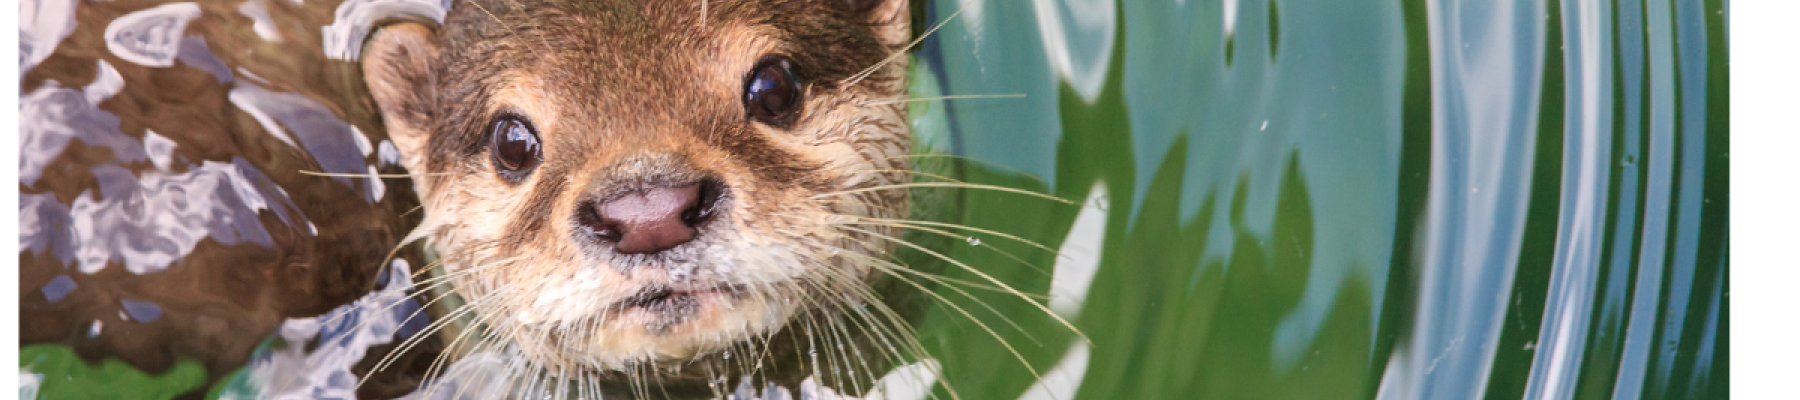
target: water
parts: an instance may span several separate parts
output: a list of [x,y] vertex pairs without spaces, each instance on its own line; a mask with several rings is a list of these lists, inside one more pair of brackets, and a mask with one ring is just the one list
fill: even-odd
[[[969,291],[1005,318],[950,290],[939,290],[1001,336],[1031,367],[971,319],[948,308],[928,308],[917,329],[932,358],[890,376],[888,398],[918,398],[953,387],[961,398],[1725,398],[1729,376],[1727,15],[1722,1],[1388,2],[1037,0],[915,4],[921,29],[963,10],[915,53],[913,95],[1025,95],[915,103],[912,118],[921,147],[983,161],[923,161],[971,182],[1043,191],[1075,204],[979,190],[921,189],[934,218],[1007,233],[1056,249],[1056,254],[998,236],[920,237],[918,242],[1028,292],[1048,295],[1041,308],[1001,292]],[[65,2],[27,2],[22,40],[24,138],[21,165],[21,254],[27,346],[20,360],[42,398],[73,396],[66,375],[150,394],[209,389],[226,397],[254,393],[258,376],[305,376],[312,383],[289,386],[301,398],[343,391],[351,364],[410,334],[406,315],[367,307],[399,280],[360,284],[377,294],[332,313],[379,320],[356,332],[325,327],[324,309],[238,308],[240,314],[266,316],[249,324],[293,341],[330,337],[337,346],[309,352],[256,338],[217,360],[124,357],[161,367],[150,376],[119,364],[88,366],[68,361],[94,342],[60,338],[94,329],[104,338],[120,329],[187,333],[200,304],[147,301],[181,297],[148,289],[111,297],[95,292],[101,283],[158,277],[180,283],[249,266],[271,271],[286,256],[331,252],[339,231],[379,231],[371,243],[392,243],[409,193],[403,180],[304,176],[294,170],[398,172],[348,61],[371,16],[403,14],[436,19],[437,1],[290,2],[254,0],[229,7],[231,24],[172,5],[112,32],[134,6],[84,2],[93,20],[76,18]],[[187,131],[223,127],[243,132],[239,140],[283,153],[231,155],[226,147],[196,142]],[[175,204],[171,190],[215,192],[205,203]],[[383,249],[338,249],[339,259],[382,259]],[[124,321],[147,311],[156,306],[150,330]],[[178,70],[147,81],[151,68],[167,61]],[[948,265],[946,276],[980,282],[978,275]],[[180,124],[149,110],[188,110]],[[1086,337],[1073,334],[1043,309],[1070,320]],[[76,160],[103,166],[74,171],[58,167]],[[211,288],[218,297],[249,296],[240,289]],[[120,342],[128,355],[155,353]],[[202,252],[230,261],[193,261]],[[388,277],[409,267],[388,263]],[[145,215],[193,215],[155,221]]]
[[[417,331],[417,322],[400,323],[419,305],[382,309],[363,304],[396,297],[405,283],[407,260],[419,259],[416,248],[399,252],[400,260],[386,261],[415,216],[403,215],[418,203],[406,180],[370,175],[403,172],[368,99],[354,64],[324,53],[350,39],[321,37],[318,28],[336,23],[369,25],[368,16],[333,18],[337,5],[286,1],[121,3],[30,0],[22,3],[20,185],[21,368],[31,391],[44,398],[162,398],[272,375],[302,384],[331,381],[336,389],[366,351]],[[390,379],[374,379],[369,393],[394,392]],[[354,332],[340,325],[378,320]],[[323,338],[317,346],[289,346],[316,337]]]
[[[1043,188],[1068,199],[1101,191],[1109,200],[1099,266],[1076,321],[1094,345],[1038,336],[1045,346],[1020,346],[1035,365],[1062,367],[1085,359],[1077,398],[1519,398],[1717,398],[1726,394],[1726,128],[1724,15],[1721,2],[1395,2],[1391,3],[1228,2],[985,2],[971,8],[920,53],[943,94],[1025,92],[1027,100],[962,101],[933,106],[952,133],[941,147],[1045,177]],[[983,335],[945,316],[930,328],[934,349],[966,398],[1014,398],[1038,381]],[[1019,208],[1000,194],[966,193],[967,220],[1051,243],[1063,240],[1076,208],[1047,206],[1027,225],[1005,215]],[[981,181],[1033,186],[1030,181],[992,170],[970,172]],[[1054,324],[1034,320],[1028,331],[1056,331]],[[947,15],[956,5],[939,2],[932,15]],[[956,248],[959,256],[982,259],[979,250]],[[978,265],[1008,265],[990,256]]]

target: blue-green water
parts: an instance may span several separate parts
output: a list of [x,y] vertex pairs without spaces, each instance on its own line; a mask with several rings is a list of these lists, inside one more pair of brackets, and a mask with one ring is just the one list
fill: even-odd
[[[1727,52],[1725,12],[1721,1],[1501,2],[1227,1],[991,1],[972,4],[922,46],[917,95],[1024,93],[1026,98],[955,100],[924,105],[922,127],[938,132],[936,147],[1040,176],[1043,184],[997,168],[969,168],[974,182],[1039,188],[1069,199],[1106,198],[1098,267],[1073,323],[1092,340],[1091,348],[1031,307],[997,294],[987,298],[1032,333],[1035,342],[985,316],[1040,371],[1058,367],[1078,381],[1077,398],[1723,398],[1728,394]],[[1016,398],[1039,381],[994,340],[953,311],[941,310],[921,329],[962,398]],[[964,191],[962,217],[972,224],[1019,234],[1055,246],[1066,238],[1078,208],[996,193]],[[1043,291],[1047,277],[976,246],[962,246],[955,256]],[[983,240],[1043,266],[1058,262],[1032,249],[991,238]],[[948,1],[930,4],[925,20],[938,21],[962,7]]]

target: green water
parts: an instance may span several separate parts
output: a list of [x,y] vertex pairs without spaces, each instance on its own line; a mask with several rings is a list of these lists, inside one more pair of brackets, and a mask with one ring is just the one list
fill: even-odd
[[[1074,321],[1092,347],[1039,309],[1005,293],[973,291],[979,302],[939,289],[983,323],[977,325],[952,307],[933,308],[920,333],[960,398],[1009,398],[1079,382],[1075,398],[1611,398],[1725,398],[1728,382],[1726,41],[1723,5],[1720,1],[1481,4],[1268,1],[989,2],[971,5],[923,44],[915,77],[915,96],[1023,93],[1026,97],[923,102],[914,111],[922,140],[937,150],[991,163],[952,163],[968,182],[1038,189],[1072,200],[1102,197],[1098,266]],[[992,190],[933,190],[959,201],[961,223],[1018,235],[1054,248],[1063,245],[1081,208]],[[1044,250],[976,233],[980,247],[943,239],[948,255],[1033,293],[1048,293],[1055,258]],[[959,10],[956,2],[932,2],[918,20],[922,29]],[[980,283],[984,278],[951,266],[946,275]],[[1031,364],[1025,365],[980,325],[987,325]]]

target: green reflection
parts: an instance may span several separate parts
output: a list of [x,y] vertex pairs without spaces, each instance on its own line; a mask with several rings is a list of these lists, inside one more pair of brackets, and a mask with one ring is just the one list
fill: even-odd
[[38,375],[37,399],[170,399],[200,387],[207,378],[207,372],[199,362],[189,359],[178,359],[169,370],[160,374],[148,374],[111,357],[96,365],[87,364],[68,347],[52,345],[33,345],[20,347],[20,367],[23,373]]

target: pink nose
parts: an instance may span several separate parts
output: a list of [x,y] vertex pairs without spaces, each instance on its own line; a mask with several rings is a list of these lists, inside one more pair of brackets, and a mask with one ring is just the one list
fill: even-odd
[[599,218],[601,236],[616,240],[616,251],[627,254],[656,253],[692,240],[696,235],[695,223],[701,207],[700,183],[676,187],[658,187],[628,194],[594,206],[594,211]]

